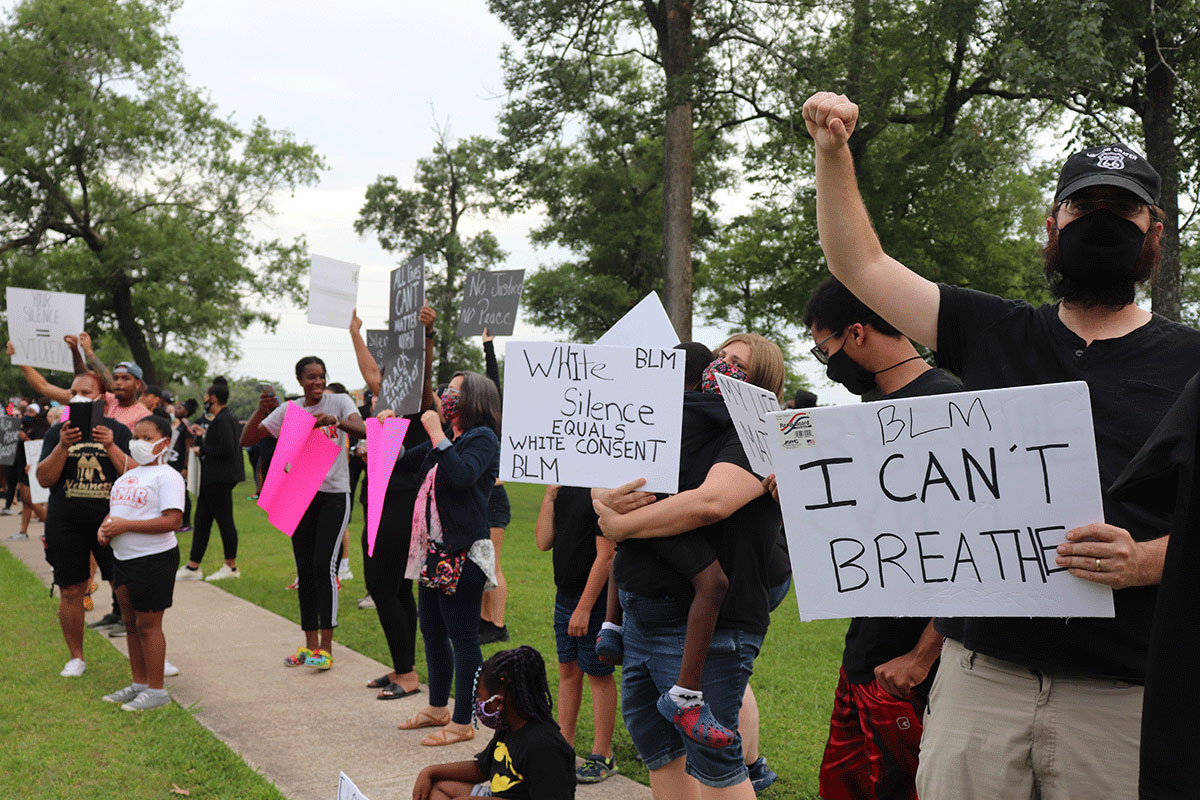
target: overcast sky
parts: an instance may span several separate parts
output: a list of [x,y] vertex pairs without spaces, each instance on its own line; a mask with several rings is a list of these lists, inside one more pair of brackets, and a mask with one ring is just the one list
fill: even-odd
[[[504,91],[499,53],[511,37],[480,0],[431,3],[426,0],[355,0],[342,4],[297,0],[287,4],[257,0],[186,0],[171,26],[179,41],[190,84],[206,89],[219,109],[245,127],[256,115],[314,145],[330,166],[316,187],[303,188],[277,202],[278,215],[265,222],[264,232],[287,239],[303,233],[312,252],[362,264],[358,309],[368,329],[385,326],[387,274],[397,261],[370,237],[358,238],[352,227],[368,184],[381,174],[394,174],[403,182],[411,181],[416,160],[432,153],[435,122],[447,126],[454,138],[494,134]],[[290,391],[297,388],[291,367],[300,356],[315,353],[327,360],[331,380],[361,386],[347,332],[307,324],[303,307],[284,306],[274,309],[281,321],[275,335],[253,327],[241,337],[241,361],[212,364],[217,371],[272,380]],[[468,232],[486,227],[496,234],[509,257],[504,268],[529,270],[565,257],[561,251],[534,250],[526,236],[537,215],[467,222]],[[855,399],[839,387],[831,388],[811,358],[804,358],[806,371],[824,403]],[[696,326],[695,338],[715,346],[728,331]],[[518,322],[515,338],[552,339],[552,334]],[[12,8],[13,0],[0,0],[0,8]]]

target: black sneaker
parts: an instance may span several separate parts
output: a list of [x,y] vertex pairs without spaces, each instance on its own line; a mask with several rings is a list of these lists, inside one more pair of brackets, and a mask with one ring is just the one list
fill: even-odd
[[488,622],[487,627],[480,635],[480,644],[488,644],[509,641],[509,633],[506,626],[496,626],[492,623]]
[[88,629],[98,629],[112,626],[122,622],[122,618],[119,612],[113,610],[99,619],[87,625]]

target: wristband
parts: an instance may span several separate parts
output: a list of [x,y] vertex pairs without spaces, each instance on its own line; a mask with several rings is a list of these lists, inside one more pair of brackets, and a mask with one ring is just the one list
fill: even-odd
[[425,336],[426,339],[433,339],[434,337],[434,331],[431,329],[426,329]]

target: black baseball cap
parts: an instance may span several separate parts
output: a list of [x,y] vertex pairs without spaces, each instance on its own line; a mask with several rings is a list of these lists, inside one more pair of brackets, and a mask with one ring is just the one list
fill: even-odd
[[1063,165],[1055,195],[1055,202],[1059,202],[1081,189],[1099,185],[1115,186],[1129,191],[1148,204],[1157,205],[1160,196],[1161,178],[1144,156],[1124,143],[1116,142],[1107,145],[1090,148],[1071,155]]

